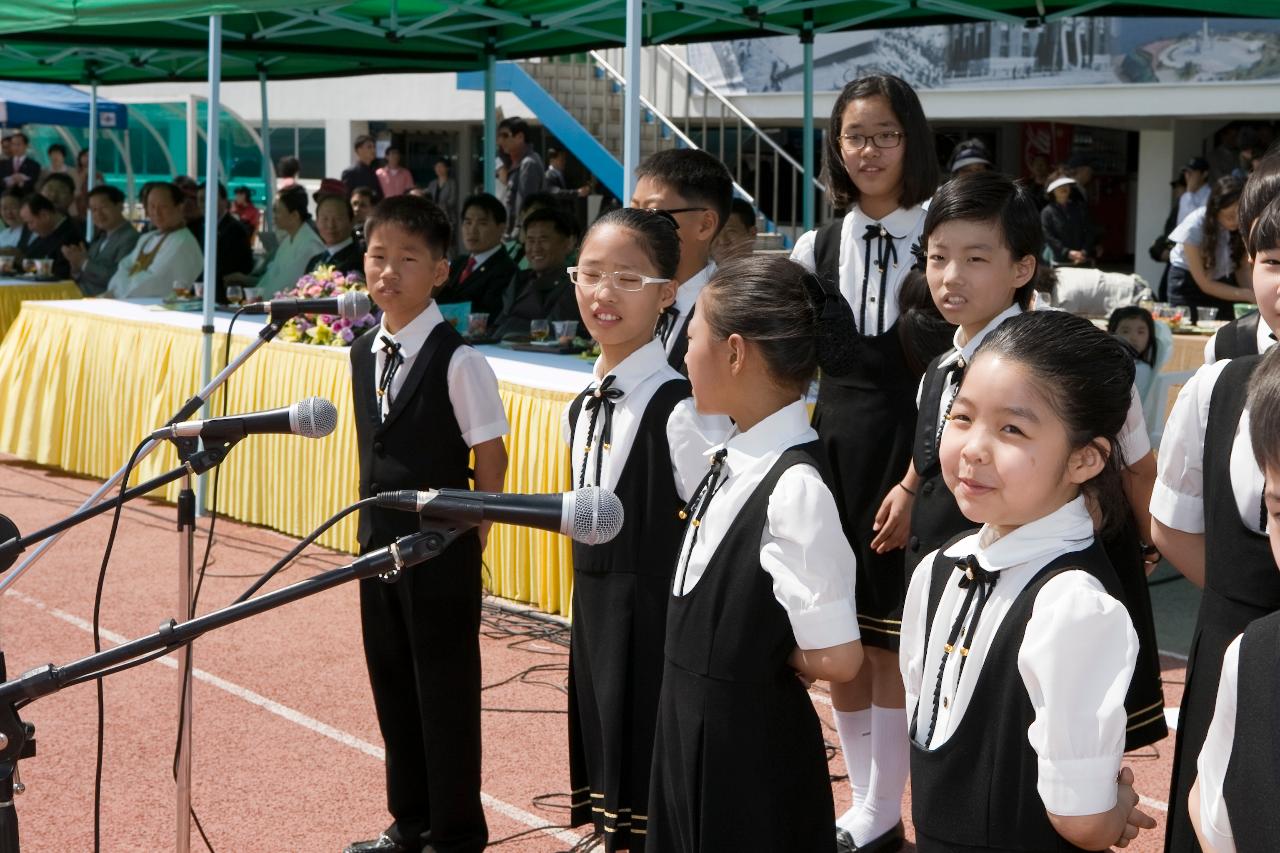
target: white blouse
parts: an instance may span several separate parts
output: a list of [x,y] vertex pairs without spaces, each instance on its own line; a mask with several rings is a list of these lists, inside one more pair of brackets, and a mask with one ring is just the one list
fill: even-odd
[[[787,613],[798,646],[805,649],[827,648],[859,639],[854,592],[855,556],[843,532],[834,498],[814,466],[803,464],[791,467],[779,479],[768,501],[767,523],[761,535],[760,564],[773,580],[774,597]],[[717,547],[761,481],[787,449],[816,440],[803,399],[795,401],[744,432],[735,433],[723,446],[727,451],[721,482],[702,519],[696,543],[692,543],[692,526],[686,529],[673,586],[674,595],[686,595],[698,584]]]
[[715,261],[709,261],[707,265],[686,281],[679,285],[673,306],[679,312],[676,318],[676,326],[672,333],[668,335],[665,345],[665,352],[669,355],[675,347],[678,338],[701,292],[711,280],[717,269]]
[[257,283],[263,298],[269,300],[282,291],[293,287],[306,271],[306,266],[311,258],[325,251],[324,243],[311,226],[304,222],[292,236],[281,231],[278,248]]
[[[910,249],[920,238],[926,212],[926,203],[906,209],[900,207],[881,220],[873,220],[856,206],[843,219],[839,255],[839,288],[853,310],[858,330],[867,335],[876,335],[888,330],[898,318],[898,297],[903,281],[915,262]],[[881,272],[876,265],[882,248],[880,236],[873,239],[870,249],[870,271],[868,276],[867,247],[865,235],[868,225],[880,225],[893,239],[894,256],[890,254],[884,306],[878,305]],[[812,272],[816,269],[816,231],[810,231],[800,237],[790,258]],[[867,297],[864,310],[863,300],[864,278],[867,284]],[[883,325],[878,321],[883,307]]]
[[[1128,717],[1124,702],[1136,660],[1138,640],[1125,606],[1105,592],[1101,583],[1085,571],[1066,571],[1046,583],[1037,595],[1018,655],[1018,672],[1036,714],[1025,735],[1038,757],[1038,792],[1048,812],[1062,816],[1093,815],[1114,807]],[[1059,556],[1084,549],[1093,542],[1095,528],[1081,496],[1061,508],[1002,537],[986,526],[945,550],[946,559],[975,554],[984,568],[1000,574],[973,636],[967,638],[969,656],[946,655],[943,648],[967,593],[957,585],[962,575],[957,571],[946,584],[927,638],[926,623],[934,554],[924,559],[910,581],[902,623],[900,666],[905,685],[907,718],[918,712],[915,742],[933,749],[946,742],[960,725],[997,632],[1017,596],[1044,567]],[[936,725],[930,742],[926,743],[938,670],[946,659]]]
[[[122,259],[108,286],[105,296],[118,299],[172,296],[175,282],[191,289],[203,268],[203,254],[197,239],[187,227],[183,226],[167,233],[155,231],[142,234],[131,252]],[[133,267],[142,253],[154,253],[149,264],[135,272]]]
[[[470,448],[486,441],[508,435],[509,427],[495,375],[485,356],[470,346],[460,346],[451,356],[447,369],[447,380],[449,399],[463,439]],[[397,333],[391,334],[385,328],[385,315],[371,346],[375,356],[373,383],[377,388],[385,363],[386,356],[381,338],[385,335],[401,345],[404,360],[393,377],[389,395],[382,398],[381,409],[384,419],[404,384],[427,338],[437,326],[445,321],[435,301]]]
[[1234,853],[1236,847],[1224,796],[1224,783],[1234,741],[1238,693],[1238,676],[1241,635],[1234,639],[1225,651],[1213,717],[1197,762],[1202,832],[1216,853]]
[[[1192,534],[1205,533],[1203,457],[1210,403],[1215,386],[1229,359],[1199,368],[1180,391],[1165,426],[1157,459],[1157,475],[1150,507],[1152,517],[1165,526]],[[1241,521],[1251,531],[1265,535],[1265,520],[1261,511],[1264,479],[1254,457],[1249,436],[1249,414],[1246,406],[1239,420],[1230,453],[1229,473],[1232,492]]]
[[[573,487],[578,485],[586,461],[585,485],[597,485],[610,490],[616,489],[637,434],[642,417],[653,396],[662,385],[671,380],[685,378],[668,365],[662,342],[655,338],[625,359],[612,370],[614,386],[623,393],[616,401],[612,418],[610,446],[607,450],[597,443],[593,445],[589,461],[585,458],[591,414],[583,405],[575,429],[570,431],[569,407],[565,408],[562,423],[563,440],[568,444],[572,433],[571,455]],[[723,442],[731,427],[729,420],[721,416],[703,416],[698,413],[690,396],[677,403],[667,420],[666,432],[671,454],[671,465],[677,492],[681,499],[687,501],[708,467],[706,456],[709,449]],[[601,362],[597,360],[592,388],[604,378]],[[595,478],[597,453],[603,453],[600,483]]]

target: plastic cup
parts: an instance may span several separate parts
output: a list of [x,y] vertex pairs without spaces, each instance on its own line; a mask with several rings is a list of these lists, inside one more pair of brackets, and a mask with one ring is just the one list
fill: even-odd
[[485,337],[488,325],[489,317],[489,313],[485,312],[476,312],[468,314],[467,320],[467,336],[473,338],[481,338]]
[[566,321],[555,321],[553,325],[558,342],[562,343],[570,343],[576,334],[578,325],[577,321],[568,320]]
[[1197,326],[1202,327],[1207,327],[1216,325],[1219,309],[1216,307],[1199,307],[1197,314]]
[[256,303],[261,301],[261,292],[260,288],[254,287],[244,287],[244,303],[249,304]]

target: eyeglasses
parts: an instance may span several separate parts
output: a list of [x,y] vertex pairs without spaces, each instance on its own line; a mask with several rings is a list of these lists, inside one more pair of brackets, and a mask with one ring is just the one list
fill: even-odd
[[566,268],[570,279],[577,287],[587,291],[594,291],[607,282],[616,290],[624,292],[639,292],[647,285],[668,283],[672,279],[646,276],[630,272],[620,271],[608,272],[575,266]]
[[696,207],[670,208],[668,209],[652,207],[648,208],[638,208],[649,212],[666,214],[674,219],[675,214],[694,212],[702,212],[711,209],[705,206],[698,206]]
[[905,135],[902,131],[883,131],[872,135],[854,134],[846,134],[839,137],[840,143],[843,150],[848,153],[858,152],[864,149],[869,141],[878,149],[886,149],[899,147]]

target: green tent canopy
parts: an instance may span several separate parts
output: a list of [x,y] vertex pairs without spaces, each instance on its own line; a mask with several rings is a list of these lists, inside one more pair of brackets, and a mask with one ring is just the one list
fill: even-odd
[[[257,79],[263,69],[273,80],[369,73],[480,70],[489,54],[500,60],[556,55],[623,44],[626,0],[358,0],[321,3],[314,0],[241,0],[211,3],[201,0],[37,0],[4,3],[0,11],[0,78],[82,83],[95,78],[102,84],[206,78],[207,16],[223,15],[223,79]],[[750,4],[725,0],[646,0],[642,9],[645,44],[679,43],[743,37],[982,20],[1023,24],[1075,15],[1275,17],[1280,9],[1277,0],[968,0],[759,0]]]

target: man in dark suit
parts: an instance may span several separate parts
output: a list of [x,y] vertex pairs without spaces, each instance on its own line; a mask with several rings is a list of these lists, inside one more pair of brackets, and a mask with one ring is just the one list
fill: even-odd
[[383,199],[380,181],[377,176],[376,143],[371,135],[361,135],[353,142],[356,161],[351,167],[343,171],[341,179],[349,194],[359,187],[366,187],[372,192],[374,206]]
[[305,269],[308,274],[320,266],[333,266],[336,270],[345,274],[354,272],[364,276],[364,253],[362,247],[354,240],[352,235],[353,219],[352,207],[347,196],[336,192],[326,192],[325,188],[331,179],[325,179],[320,192],[316,193],[316,228],[327,249],[311,258]]
[[448,279],[435,298],[441,304],[470,302],[473,313],[488,313],[491,329],[503,308],[503,295],[518,268],[501,243],[506,226],[506,209],[494,196],[482,193],[466,198],[462,211],[462,238],[467,254],[453,258]]
[[59,278],[69,278],[70,266],[62,251],[63,246],[79,243],[82,238],[68,217],[58,213],[52,202],[43,196],[33,193],[22,201],[21,214],[25,227],[18,248],[19,256],[24,260],[53,259],[53,274]]
[[567,214],[557,208],[542,208],[529,214],[524,220],[525,249],[530,269],[517,272],[512,278],[504,294],[503,310],[495,326],[495,335],[528,334],[532,320],[567,321],[582,322],[573,285],[566,272],[566,260],[576,244],[577,228]]
[[[239,219],[231,214],[229,200],[225,186],[220,181],[217,185],[217,214],[216,302],[227,305],[225,277],[231,273],[249,274],[253,270],[254,260],[248,232]],[[198,190],[197,202],[201,211],[205,210],[207,185],[201,184]],[[195,233],[203,250],[204,230],[202,218]]]
[[29,141],[25,133],[18,131],[7,137],[11,156],[0,161],[0,186],[7,188],[13,187],[25,190],[33,190],[42,171],[39,163],[27,155]]

